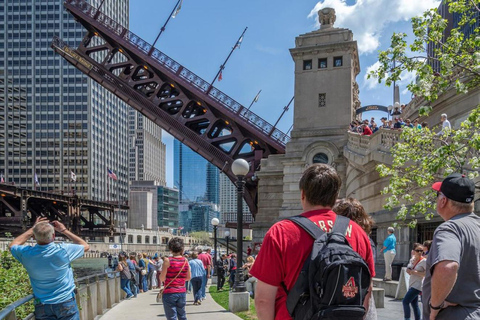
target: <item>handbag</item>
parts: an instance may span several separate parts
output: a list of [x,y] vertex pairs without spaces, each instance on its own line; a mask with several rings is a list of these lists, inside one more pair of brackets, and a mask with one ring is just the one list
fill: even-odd
[[163,300],[162,299],[164,290],[179,276],[185,266],[187,262],[187,260],[186,258],[182,267],[176,276],[166,285],[162,288],[160,290],[158,294],[157,293],[156,302],[159,303]]
[[121,273],[124,277],[126,279],[131,279],[131,275],[128,265],[127,265],[123,263],[121,263],[122,267],[122,269]]

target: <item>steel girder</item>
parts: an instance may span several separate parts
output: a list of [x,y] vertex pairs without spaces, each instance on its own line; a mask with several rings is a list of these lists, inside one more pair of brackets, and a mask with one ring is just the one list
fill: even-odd
[[83,0],[66,0],[64,4],[67,10],[87,29],[87,33],[77,49],[73,50],[57,37],[52,40],[52,48],[74,66],[102,85],[131,106],[222,170],[233,182],[237,180],[231,169],[231,164],[235,159],[242,158],[250,163],[251,171],[247,176],[244,197],[253,215],[257,212],[256,198],[257,190],[257,182],[254,177],[254,172],[259,170],[260,160],[272,154],[285,154],[285,145],[288,141],[289,137],[255,114],[184,67],[96,9]]

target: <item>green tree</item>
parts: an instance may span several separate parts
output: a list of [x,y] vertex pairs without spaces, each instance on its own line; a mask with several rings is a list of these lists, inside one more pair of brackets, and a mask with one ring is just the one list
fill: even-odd
[[[451,14],[461,16],[455,28],[449,29],[449,21],[441,16],[436,9],[427,10],[422,16],[412,18],[412,24],[414,39],[409,44],[406,33],[394,33],[391,39],[391,45],[387,50],[379,52],[379,68],[368,75],[377,79],[380,84],[383,80],[389,86],[395,81],[401,80],[401,76],[407,71],[416,73],[418,79],[407,86],[413,94],[423,97],[428,101],[435,101],[439,95],[454,87],[460,93],[466,93],[469,89],[477,87],[480,83],[480,27],[475,27],[466,37],[463,31],[474,26],[477,22],[477,17],[480,13],[480,0],[445,0]],[[428,52],[427,48],[429,43],[433,50]],[[440,68],[431,68],[434,63]],[[423,111],[428,112],[428,107]]]
[[193,232],[189,235],[192,237],[196,239],[202,244],[211,244],[211,241],[209,233],[204,231],[200,231],[196,232]]
[[[0,252],[0,310],[4,309],[5,307],[19,299],[31,294],[32,292],[28,275],[24,267],[16,260],[13,257],[9,251]],[[33,311],[33,303],[30,302],[16,309],[17,315],[19,318],[23,318]]]
[[[389,86],[395,81],[401,80],[405,72],[415,72],[416,80],[407,86],[412,93],[425,99],[426,105],[419,108],[419,115],[428,115],[432,108],[427,105],[449,90],[456,90],[460,95],[480,86],[480,27],[475,27],[469,35],[465,35],[463,30],[473,27],[477,21],[476,16],[480,15],[480,0],[446,0],[450,13],[458,15],[460,19],[457,26],[448,31],[448,22],[434,9],[428,10],[421,16],[412,19],[414,39],[409,44],[406,33],[393,33],[390,48],[379,53],[380,67],[368,75]],[[431,184],[440,177],[455,172],[461,172],[473,179],[478,176],[480,165],[480,104],[471,113],[458,129],[454,129],[439,136],[428,129],[424,130],[404,129],[399,142],[392,148],[393,164],[389,165],[382,164],[376,167],[381,177],[390,177],[389,184],[382,193],[388,195],[385,208],[391,210],[399,207],[397,218],[403,220],[408,219],[411,226],[416,225],[416,215],[424,215],[428,219],[432,218],[435,205],[435,193],[430,188]],[[427,49],[428,44],[435,49],[429,53]],[[432,68],[435,63],[439,68]]]

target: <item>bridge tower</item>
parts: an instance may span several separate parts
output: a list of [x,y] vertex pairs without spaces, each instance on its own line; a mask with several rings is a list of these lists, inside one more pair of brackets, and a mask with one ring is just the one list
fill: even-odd
[[342,151],[347,142],[347,127],[354,117],[355,109],[359,107],[357,76],[360,71],[357,44],[353,39],[353,33],[349,29],[333,27],[336,18],[334,8],[325,8],[318,11],[321,29],[296,37],[296,47],[290,50],[295,66],[295,90],[294,123],[290,141],[286,144],[286,154],[271,155],[261,163],[261,171],[257,173],[259,179],[259,202],[258,213],[253,228],[253,239],[260,242],[268,228],[277,220],[301,213],[300,194],[298,183],[305,168],[314,163],[326,163],[335,167],[342,178],[343,184],[340,196],[345,196],[346,166]]

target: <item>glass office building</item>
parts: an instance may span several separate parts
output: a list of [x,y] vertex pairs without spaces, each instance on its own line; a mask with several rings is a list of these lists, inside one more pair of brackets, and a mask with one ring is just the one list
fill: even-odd
[[[128,187],[128,113],[130,108],[119,99],[72,66],[50,48],[51,39],[57,35],[74,49],[81,42],[86,31],[64,8],[62,0],[3,0],[0,6],[0,170],[8,184],[14,182],[18,186],[48,191],[69,192],[74,189],[77,194],[95,200],[126,200]],[[129,0],[105,1],[101,10],[128,28]],[[118,175],[118,181],[114,181],[107,176],[107,167]],[[71,172],[76,173],[76,182],[71,183]],[[101,0],[90,1],[97,8]],[[35,183],[35,173],[39,184]]]
[[219,170],[213,165],[208,162],[201,156],[177,140],[174,140],[174,185],[179,191],[179,196],[180,202],[209,202],[217,205],[219,202]]

